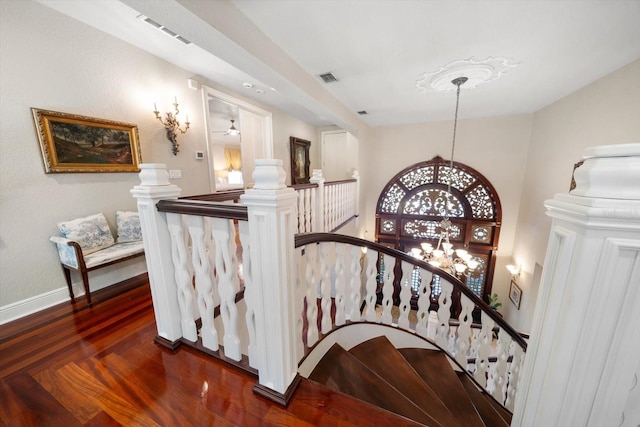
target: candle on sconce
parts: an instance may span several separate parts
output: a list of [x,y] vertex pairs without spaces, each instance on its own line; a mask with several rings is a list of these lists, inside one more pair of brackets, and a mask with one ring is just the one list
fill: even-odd
[[158,111],[157,108],[155,101],[154,104],[154,111]]

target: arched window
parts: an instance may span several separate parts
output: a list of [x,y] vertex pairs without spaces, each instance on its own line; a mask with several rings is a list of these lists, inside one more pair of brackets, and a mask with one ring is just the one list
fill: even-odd
[[[458,162],[453,162],[453,170],[450,175],[450,162],[438,156],[431,160],[413,165],[403,170],[387,183],[378,200],[376,211],[376,241],[406,252],[419,247],[421,242],[430,242],[435,247],[440,236],[440,222],[445,214],[444,205],[447,199],[449,208],[449,218],[452,223],[450,231],[450,240],[454,247],[467,249],[480,264],[476,270],[467,273],[466,284],[475,293],[486,300],[485,296],[490,293],[501,221],[501,204],[495,189],[487,179],[473,168]],[[434,291],[438,294],[437,283],[434,283]]]

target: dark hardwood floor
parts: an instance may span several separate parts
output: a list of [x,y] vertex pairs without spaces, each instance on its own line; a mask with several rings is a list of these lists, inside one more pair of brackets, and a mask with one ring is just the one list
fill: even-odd
[[153,343],[156,330],[147,276],[141,276],[93,294],[94,307],[89,309],[81,296],[75,303],[65,303],[7,324],[0,326],[0,426],[117,426],[121,425],[152,426],[353,426],[416,425],[411,421],[329,389],[312,381],[303,379],[288,407],[284,408],[253,393],[256,377],[186,347],[180,347],[175,353]]

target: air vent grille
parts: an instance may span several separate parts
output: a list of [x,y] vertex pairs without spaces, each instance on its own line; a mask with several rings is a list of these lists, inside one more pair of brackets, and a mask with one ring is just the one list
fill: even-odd
[[138,18],[169,36],[187,45],[193,44],[187,39],[183,37],[159,23],[143,15],[139,15]]
[[338,81],[336,77],[330,72],[325,73],[321,74],[318,76],[326,83],[336,82]]

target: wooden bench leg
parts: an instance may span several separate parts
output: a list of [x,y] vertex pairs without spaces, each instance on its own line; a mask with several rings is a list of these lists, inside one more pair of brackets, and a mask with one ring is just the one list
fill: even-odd
[[72,302],[75,302],[75,300],[72,286],[70,270],[63,265],[62,266],[62,267],[69,290],[69,294]]
[[92,307],[91,295],[89,285],[88,274],[86,270],[82,268],[81,273],[81,274],[85,291],[86,298],[88,306]]

